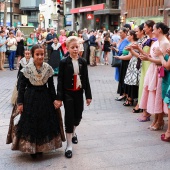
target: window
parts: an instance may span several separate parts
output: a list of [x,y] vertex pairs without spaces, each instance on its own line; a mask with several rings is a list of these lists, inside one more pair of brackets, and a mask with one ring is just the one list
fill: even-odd
[[19,4],[16,4],[15,2],[14,6],[15,8],[19,8]]
[[119,5],[119,0],[112,0],[112,7],[113,9],[117,9]]
[[19,20],[19,15],[14,15],[14,19]]

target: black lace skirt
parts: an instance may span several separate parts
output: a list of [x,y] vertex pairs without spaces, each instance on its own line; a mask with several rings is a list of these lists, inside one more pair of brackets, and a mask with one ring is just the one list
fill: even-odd
[[45,86],[32,86],[27,88],[24,97],[23,114],[22,112],[21,117],[17,127],[16,136],[20,139],[22,139],[31,143],[35,143],[38,145],[42,145],[46,143],[48,143],[56,137],[60,132],[59,128],[59,124],[54,106],[47,87]]

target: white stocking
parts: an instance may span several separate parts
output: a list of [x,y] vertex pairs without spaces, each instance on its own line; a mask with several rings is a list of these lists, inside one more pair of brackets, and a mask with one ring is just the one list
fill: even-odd
[[75,129],[76,131],[76,126],[74,126],[73,131],[72,137],[76,136]]
[[66,151],[71,150],[72,152],[72,133],[66,133],[67,144]]

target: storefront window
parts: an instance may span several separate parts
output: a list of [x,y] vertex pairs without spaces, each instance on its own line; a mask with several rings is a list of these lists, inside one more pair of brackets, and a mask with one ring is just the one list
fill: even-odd
[[112,8],[114,9],[118,9],[119,5],[119,0],[112,0]]
[[96,2],[97,4],[106,3],[106,0],[97,0]]

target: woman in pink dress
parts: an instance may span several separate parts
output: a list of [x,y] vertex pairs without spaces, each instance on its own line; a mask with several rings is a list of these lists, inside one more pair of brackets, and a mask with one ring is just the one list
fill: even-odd
[[[144,86],[142,96],[139,107],[143,109],[146,109],[149,114],[155,114],[155,118],[149,128],[152,130],[159,130],[163,128],[164,124],[163,118],[164,106],[162,98],[162,79],[163,78],[159,77],[158,70],[161,66],[161,62],[158,56],[156,55],[155,54],[155,49],[160,47],[165,53],[166,50],[163,43],[165,40],[165,36],[167,33],[168,29],[166,30],[165,30],[160,26],[163,26],[159,23],[158,23],[154,25],[153,29],[153,33],[158,39],[157,41],[152,44],[150,51],[150,55],[144,55],[140,56],[141,60],[144,60],[152,62],[151,63],[146,73],[144,81]],[[147,118],[150,119],[150,117]]]
[[66,43],[66,39],[67,39],[65,30],[63,29],[64,30],[60,30],[59,43],[61,43],[61,46],[64,53],[65,55],[67,52]]

